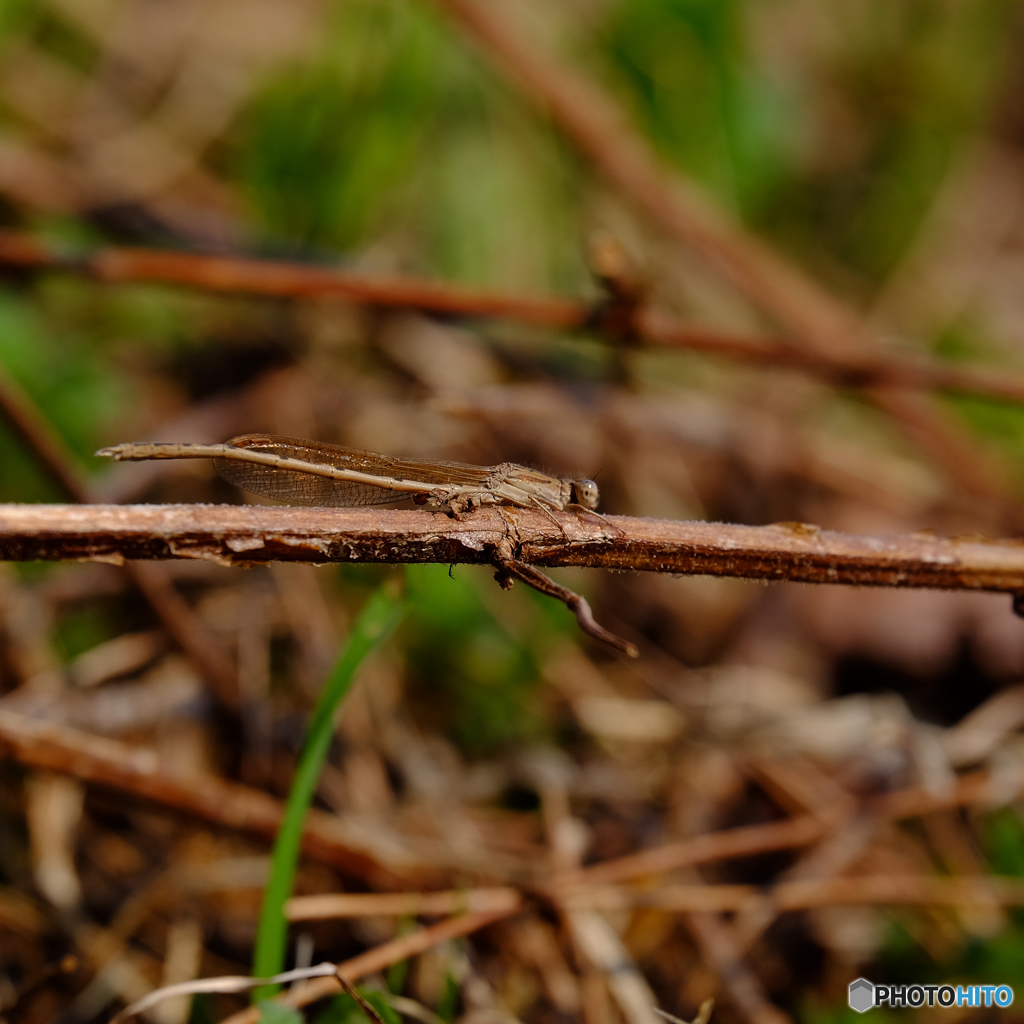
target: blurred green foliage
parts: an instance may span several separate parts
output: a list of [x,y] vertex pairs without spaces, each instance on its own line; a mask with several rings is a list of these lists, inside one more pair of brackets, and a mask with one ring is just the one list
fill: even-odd
[[65,18],[53,7],[38,0],[5,0],[0,5],[0,42],[13,38],[29,39],[78,70],[86,72],[95,67],[99,57],[99,49],[94,40],[77,25]]
[[456,1017],[461,994],[459,983],[450,971],[445,976],[443,989],[436,1010],[437,1014],[443,1021],[452,1022]]
[[305,1018],[298,1010],[278,1002],[265,1000],[258,1003],[261,1013],[260,1020],[262,1024],[305,1024]]
[[275,80],[248,112],[239,157],[241,177],[270,236],[282,244],[305,248],[333,246],[345,250],[363,239],[370,228],[377,228],[384,209],[395,202],[395,192],[422,153],[424,138],[442,87],[441,76],[454,47],[419,5],[387,3],[335,4],[327,33],[330,39],[319,60]]
[[957,396],[947,399],[949,404],[974,431],[985,436],[1001,454],[1005,455],[1007,464],[1015,470],[1015,483],[1019,489],[1024,483],[1024,408],[1009,403],[1005,404],[967,396]]
[[[349,994],[345,993],[334,997],[327,1006],[315,1019],[315,1024],[373,1024],[359,1005]],[[366,989],[360,987],[359,992],[363,997],[380,1015],[387,1024],[401,1024],[401,1019],[391,1007],[382,993]],[[302,1020],[302,1016],[297,1014],[298,1020]],[[289,1024],[282,1020],[279,1024]],[[268,1020],[264,1015],[263,1020]]]
[[[410,565],[406,570],[409,619],[404,629],[406,658],[412,689],[432,723],[448,732],[464,751],[479,755],[515,741],[542,739],[546,729],[535,700],[540,682],[531,642],[517,636],[483,604],[476,582],[495,586],[489,578],[494,571],[459,565],[450,573],[444,565]],[[534,621],[543,633],[543,622]]]
[[800,23],[809,13],[795,6],[737,0],[633,0],[613,5],[601,38],[609,65],[617,71],[647,132],[664,155],[708,186],[754,226],[764,228],[817,264],[824,252],[873,284],[884,278],[912,240],[955,154],[978,124],[1003,77],[1013,35],[1008,31],[1017,6],[1007,0],[981,0],[975,3],[896,3],[880,0],[854,5],[820,5],[819,17],[833,23],[823,31],[821,52],[800,47],[816,33]]
[[801,122],[784,82],[752,64],[742,18],[744,5],[736,0],[638,0],[614,6],[601,36],[606,53],[628,87],[648,134],[666,156],[692,173],[748,217],[755,214],[771,196],[788,169],[786,149],[791,149]]
[[[216,1024],[217,1018],[212,997],[205,993],[199,993],[193,997],[191,1009],[188,1019],[188,1024]],[[265,1022],[267,1018],[262,1018]]]
[[[118,376],[102,356],[102,343],[90,322],[86,288],[82,282],[54,281],[36,292],[34,302],[12,291],[0,291],[0,365],[32,398],[84,465],[91,457],[110,411],[124,405],[127,397]],[[62,498],[5,428],[0,434],[0,501],[35,501]]]
[[111,614],[111,609],[103,602],[93,602],[88,605],[78,607],[62,616],[57,624],[55,640],[58,654],[67,661],[105,641],[112,639],[118,635],[120,625]]
[[273,78],[250,107],[241,125],[234,166],[271,248],[336,254],[369,242],[375,235],[389,237],[415,267],[468,280],[518,286],[577,285],[584,272],[578,250],[574,184],[558,141],[531,117],[428,6],[396,0],[350,0],[334,4],[317,55]]
[[[1006,909],[1008,925],[992,937],[971,937],[944,960],[933,959],[916,937],[916,929],[905,927],[903,911],[893,911],[887,941],[864,975],[877,984],[1009,984],[1019,990],[1020,966],[1024,959],[1024,912],[1017,908]],[[989,814],[981,829],[985,840],[985,852],[991,871],[1002,876],[1024,876],[1024,824],[1017,810],[1008,808]],[[863,1017],[847,1007],[821,1006],[809,1002],[804,1005],[803,1018],[812,1024],[850,1024]],[[871,1011],[873,1020],[893,1021],[904,1018],[906,1011],[879,1008]],[[942,914],[955,914],[953,909],[936,911]]]

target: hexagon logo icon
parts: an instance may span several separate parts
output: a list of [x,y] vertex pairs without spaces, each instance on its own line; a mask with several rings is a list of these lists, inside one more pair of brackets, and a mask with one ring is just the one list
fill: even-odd
[[849,984],[848,997],[849,1006],[854,1010],[860,1013],[864,1013],[874,1005],[874,985],[866,979],[859,978]]

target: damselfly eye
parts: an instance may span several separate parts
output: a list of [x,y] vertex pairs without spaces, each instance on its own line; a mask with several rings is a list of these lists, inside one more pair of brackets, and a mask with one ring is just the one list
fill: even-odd
[[599,492],[597,484],[592,480],[588,479],[585,479],[574,482],[575,497],[576,503],[590,509],[596,509],[599,502]]

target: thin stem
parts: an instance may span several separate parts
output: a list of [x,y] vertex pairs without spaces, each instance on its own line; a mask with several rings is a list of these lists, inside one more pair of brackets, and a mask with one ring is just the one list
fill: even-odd
[[1024,593],[1024,548],[1018,539],[944,538],[928,534],[856,535],[793,522],[759,526],[612,516],[607,519],[615,532],[574,513],[552,513],[558,526],[538,511],[516,510],[514,535],[504,508],[482,508],[459,519],[428,511],[256,506],[174,505],[103,506],[0,505],[0,558],[9,561],[90,559],[113,563],[128,559],[203,558],[224,565],[249,565],[277,561],[321,563],[325,562],[487,564],[506,558],[511,544],[517,561],[539,568],[570,566],[804,582]]
[[[354,625],[347,644],[325,685],[313,714],[286,804],[284,816],[274,845],[270,877],[264,893],[254,953],[253,974],[265,977],[280,973],[284,964],[288,924],[282,908],[292,892],[305,819],[334,731],[334,725],[340,705],[350,690],[355,672],[369,653],[385,639],[397,624],[404,610],[401,600],[385,584],[372,595]],[[254,992],[254,1001],[267,998],[277,989],[273,986],[264,986]]]
[[513,559],[497,559],[495,563],[498,569],[496,579],[506,590],[511,584],[511,577],[518,579],[539,592],[562,602],[572,611],[582,631],[612,648],[632,658],[639,657],[639,650],[634,644],[617,636],[597,623],[588,602],[583,596],[559,584],[531,566]]
[[0,229],[0,265],[84,274],[106,282],[156,282],[225,293],[297,299],[337,296],[355,302],[385,308],[410,308],[429,312],[470,317],[498,317],[563,330],[591,329],[614,343],[628,342],[699,352],[753,364],[800,371],[841,387],[940,391],[977,395],[1013,403],[1024,403],[1024,380],[1019,373],[943,362],[918,354],[907,356],[877,346],[866,350],[860,346],[844,351],[804,347],[794,342],[794,334],[748,335],[720,331],[680,321],[647,305],[641,292],[623,295],[615,278],[600,275],[612,301],[596,308],[578,298],[550,296],[525,296],[473,290],[442,282],[414,278],[372,277],[335,268],[149,249],[100,248],[70,259],[48,248],[36,236]]

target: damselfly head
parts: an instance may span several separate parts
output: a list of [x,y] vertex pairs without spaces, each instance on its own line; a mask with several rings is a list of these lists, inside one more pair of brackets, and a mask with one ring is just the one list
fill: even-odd
[[591,479],[583,479],[581,480],[573,481],[574,502],[588,509],[595,510],[599,502],[599,490],[597,484]]

